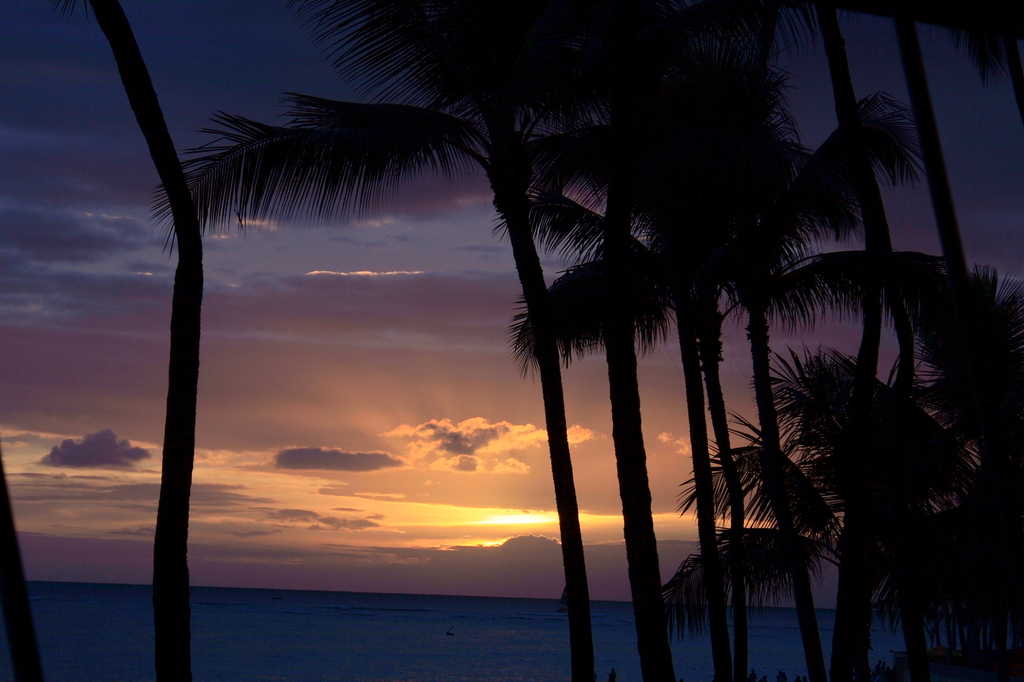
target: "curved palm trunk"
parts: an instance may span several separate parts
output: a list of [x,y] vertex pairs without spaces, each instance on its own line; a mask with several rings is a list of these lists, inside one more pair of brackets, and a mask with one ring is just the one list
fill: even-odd
[[528,173],[521,173],[522,178],[500,176],[492,163],[491,178],[495,207],[505,220],[535,340],[535,355],[539,368],[560,532],[570,635],[572,682],[593,682],[595,675],[589,592],[575,485],[568,438],[561,370],[549,299],[540,261],[530,228],[526,190]]
[[705,413],[704,392],[701,377],[700,360],[692,302],[688,289],[677,280],[673,293],[676,311],[677,327],[684,378],[692,464],[697,502],[698,533],[705,588],[707,594],[710,631],[715,678],[716,682],[728,682],[733,679],[723,573],[719,559],[714,498],[714,490]]
[[157,679],[162,682],[186,682],[191,680],[189,580],[187,553],[189,501],[194,455],[203,278],[201,229],[194,204],[146,67],[126,17],[117,0],[89,0],[97,20],[112,49],[126,93],[139,126],[144,135],[171,208],[179,257],[175,275],[172,305],[168,395],[163,447],[162,474],[154,548],[153,596]]
[[[970,395],[980,432],[980,457],[985,476],[990,514],[995,517],[1000,536],[999,550],[993,564],[1005,568],[999,578],[1003,583],[1001,589],[1021,590],[1020,566],[1014,540],[1018,523],[1006,501],[1013,499],[1014,493],[1005,488],[1013,478],[1001,474],[1002,463],[993,450],[992,416],[985,409],[978,378],[978,358],[969,331],[973,326],[969,300],[970,281],[929,89],[915,23],[904,16],[894,20],[901,58],[919,133],[930,193],[947,271],[953,309],[960,335],[970,387]],[[921,679],[912,682],[927,682],[927,664],[909,661],[911,654],[908,641],[908,664],[923,670]],[[1007,682],[1006,665],[1000,665],[1000,682]]]
[[761,431],[762,446],[760,459],[764,486],[779,532],[781,544],[788,561],[805,658],[810,682],[823,682],[827,680],[809,574],[805,558],[793,520],[788,494],[785,486],[781,443],[770,372],[769,328],[765,308],[755,305],[748,305],[748,337],[750,341],[753,366],[753,381]]
[[734,682],[745,682],[748,662],[748,634],[745,553],[743,532],[745,525],[745,501],[742,483],[732,453],[727,414],[719,371],[722,353],[721,328],[723,317],[717,309],[708,315],[698,339],[703,373],[708,397],[708,408],[721,464],[729,495],[730,512],[729,561],[732,603],[734,648],[733,669]]
[[1023,123],[1024,121],[1024,69],[1022,65],[1018,42],[1016,38],[1008,35],[1003,37],[1003,42],[1006,53],[1008,68],[1017,106]]
[[[864,477],[869,468],[862,465],[863,452],[871,446],[867,428],[876,380],[882,324],[882,260],[892,249],[884,206],[870,160],[863,154],[849,159],[851,176],[861,209],[865,232],[865,247],[868,263],[863,300],[863,329],[854,382],[850,431],[852,436],[843,457],[844,503],[844,525],[839,541],[840,565],[830,674],[832,682],[853,682],[855,667],[861,679],[870,679],[870,669],[865,670],[870,643],[870,631],[862,626],[871,619],[871,547],[874,536],[867,519],[868,501],[864,499],[872,483]],[[819,5],[817,12],[829,64],[837,117],[841,127],[851,130],[860,128],[857,101],[850,74],[846,52],[835,9]]]
[[15,682],[43,682],[43,676],[24,575],[2,460],[2,451],[0,451],[0,600]]

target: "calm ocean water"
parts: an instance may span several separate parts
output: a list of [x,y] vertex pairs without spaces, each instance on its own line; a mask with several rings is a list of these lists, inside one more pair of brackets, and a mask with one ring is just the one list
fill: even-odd
[[[194,587],[193,592],[193,668],[196,682],[249,680],[377,682],[382,681],[441,682],[497,680],[551,682],[569,680],[567,617],[557,612],[557,600],[487,598]],[[128,682],[153,680],[151,608],[147,586],[34,582],[29,586],[47,681],[51,682]],[[795,613],[789,608],[765,609],[750,625],[750,664],[774,681],[777,670],[785,670],[790,678],[805,674]],[[619,682],[641,680],[630,603],[594,602],[593,617],[597,671],[602,682],[611,668],[616,668]],[[698,638],[673,643],[677,675],[689,682],[707,682],[712,679],[709,640]],[[902,648],[902,637],[877,626],[873,635],[874,659],[891,660],[890,650]],[[830,643],[833,611],[819,610],[823,642]],[[5,643],[0,663],[0,680],[12,680]]]

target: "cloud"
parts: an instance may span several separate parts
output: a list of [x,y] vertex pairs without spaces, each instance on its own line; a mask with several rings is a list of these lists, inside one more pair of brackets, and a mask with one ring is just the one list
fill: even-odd
[[[403,424],[381,436],[410,439],[406,446],[410,458],[414,460],[429,459],[431,469],[466,473],[475,472],[488,472],[498,474],[526,474],[530,472],[530,466],[518,458],[495,458],[489,469],[482,455],[524,450],[544,445],[547,440],[547,432],[532,424],[514,424],[507,421],[492,422],[482,417],[475,417],[455,424],[449,419],[435,419],[416,425]],[[604,437],[596,432],[578,425],[573,425],[567,430],[570,444],[577,444]]]
[[567,432],[568,441],[571,445],[575,445],[592,440],[605,439],[604,435],[577,424],[568,427]]
[[687,456],[691,454],[691,446],[688,437],[682,436],[678,438],[670,432],[661,432],[657,437],[660,442],[675,445],[676,447],[676,452]]
[[504,460],[496,460],[491,473],[500,474],[528,474],[530,471],[530,467],[520,460],[513,458],[509,458]]
[[276,469],[303,470],[326,470],[356,472],[368,472],[403,466],[403,461],[385,452],[347,452],[335,449],[317,448],[293,448],[282,450],[275,455],[274,460]]
[[465,473],[472,473],[484,470],[484,462],[480,457],[469,455],[458,455],[450,458],[441,458],[434,461],[430,464],[430,468],[437,470],[444,470]]
[[331,516],[325,516],[311,510],[293,509],[276,509],[267,511],[267,519],[294,523],[295,522],[306,522],[311,523],[310,530],[342,529],[353,530],[363,530],[382,526],[377,521],[385,518],[380,514],[371,514],[359,519],[343,518]]
[[368,518],[358,519],[346,519],[334,517],[321,516],[318,520],[323,526],[314,525],[309,528],[312,530],[320,530],[325,526],[328,528],[338,530],[342,529],[353,530],[367,530],[365,529],[380,527],[381,524]]
[[118,440],[116,434],[110,429],[105,429],[95,433],[86,435],[79,441],[68,439],[55,446],[39,463],[54,467],[88,467],[126,469],[133,469],[136,462],[152,457],[148,451],[139,447],[132,447],[127,439]]
[[243,538],[264,536],[284,532],[280,529],[256,529],[258,530],[242,531],[227,531],[228,534]]
[[[101,505],[110,505],[120,509],[135,509],[147,512],[154,511],[159,497],[160,483],[120,484],[94,484],[83,479],[94,477],[55,477],[47,479],[31,479],[27,482],[14,484],[18,489],[18,498],[25,503],[35,503],[84,501],[92,508]],[[242,485],[209,484],[193,483],[189,505],[194,509],[213,510],[225,510],[242,506],[249,507],[254,504],[274,503],[272,499],[252,496],[238,491],[247,489]]]
[[141,526],[134,528],[125,527],[119,530],[110,531],[110,534],[121,535],[148,536],[153,536],[155,533],[155,526],[151,525],[147,526]]
[[516,425],[506,421],[492,423],[480,416],[455,423],[448,419],[436,419],[414,426],[403,424],[382,436],[412,439],[407,446],[411,455],[417,458],[436,453],[446,453],[450,455],[474,455],[482,453],[498,453],[535,447],[545,442],[547,437],[546,431],[531,424]]
[[[381,499],[386,500],[390,499],[397,500],[403,499],[407,496],[402,493],[392,493],[370,492],[356,492],[351,494],[356,496],[369,498],[372,499]],[[322,494],[334,494],[332,493],[325,493],[323,488],[320,492]]]
[[424,274],[424,271],[349,271],[345,272],[341,271],[335,271],[317,270],[304,273],[308,276],[326,275],[348,277],[346,276],[359,277],[373,277],[403,275],[415,275]]
[[81,263],[97,262],[117,253],[137,250],[154,243],[158,237],[134,220],[126,217],[64,211],[13,208],[0,210],[0,248],[37,261],[48,262]]

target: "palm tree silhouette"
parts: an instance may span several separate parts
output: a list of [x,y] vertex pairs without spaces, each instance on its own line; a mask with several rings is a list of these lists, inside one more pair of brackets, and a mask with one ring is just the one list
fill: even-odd
[[983,84],[988,85],[996,81],[1005,75],[1009,76],[1020,116],[1024,124],[1024,73],[1017,38],[1010,34],[991,34],[962,29],[950,29],[949,34],[958,50],[965,54],[974,65]]
[[2,448],[0,448],[0,598],[14,677],[19,682],[43,682],[43,675],[28,596],[2,458]]
[[313,215],[321,219],[374,207],[406,179],[431,171],[456,178],[478,165],[487,174],[504,232],[509,237],[529,317],[537,332],[535,352],[541,380],[567,589],[573,680],[591,682],[594,674],[588,588],[569,447],[559,360],[543,273],[533,237],[528,194],[533,182],[537,140],[584,115],[590,93],[573,91],[571,78],[578,33],[588,25],[577,3],[542,0],[521,3],[449,1],[437,3],[366,0],[347,3],[311,0],[293,3],[312,28],[313,39],[328,48],[341,75],[355,77],[365,89],[389,101],[365,105],[290,94],[290,124],[271,127],[226,113],[217,116],[219,141],[202,148],[189,167],[189,179],[206,223],[224,222],[236,214],[241,221],[267,216]]
[[[189,578],[187,555],[189,503],[194,457],[203,280],[201,226],[186,180],[145,64],[127,19],[118,0],[87,0],[117,61],[121,80],[159,176],[179,255],[174,280],[171,321],[169,379],[162,463],[162,474],[154,546],[153,597],[157,680],[191,681]],[[68,15],[78,4],[78,0],[51,0],[52,5]]]
[[[859,679],[869,679],[871,672],[869,660],[872,586],[870,580],[872,540],[863,521],[866,511],[858,492],[868,490],[870,483],[864,480],[861,486],[851,484],[847,498],[839,550],[842,557],[832,646],[831,679],[835,682],[853,682],[855,668]],[[858,149],[849,156],[848,173],[859,204],[865,236],[863,314],[863,329],[856,367],[857,377],[853,387],[853,419],[858,422],[866,421],[876,380],[883,314],[883,271],[892,249],[888,220],[870,157]],[[829,64],[838,124],[856,138],[867,133],[852,83],[844,43],[835,9],[817,6],[817,15]],[[913,380],[914,362],[913,334],[908,315],[897,297],[889,296],[890,309],[897,330],[900,352],[898,385],[907,391]],[[860,438],[867,430],[855,426],[850,429],[851,439],[845,451],[848,476],[867,473],[858,461],[868,444]],[[901,173],[891,179],[895,182],[915,179],[912,157]],[[903,116],[900,123],[912,147],[916,146],[908,130],[908,116]]]

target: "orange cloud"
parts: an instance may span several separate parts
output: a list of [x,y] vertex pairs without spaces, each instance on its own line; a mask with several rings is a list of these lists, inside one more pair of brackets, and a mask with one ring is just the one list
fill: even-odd
[[[450,419],[433,419],[415,426],[404,424],[381,435],[390,438],[405,438],[410,440],[406,445],[409,457],[415,460],[434,455],[443,457],[433,460],[430,467],[463,471],[483,471],[483,462],[479,455],[494,455],[542,446],[547,441],[547,431],[532,424],[514,424],[507,421],[492,422],[482,417],[474,417],[454,424]],[[568,429],[569,443],[576,444],[603,437],[591,430],[578,425],[574,425]],[[496,473],[526,473],[530,468],[519,460],[508,459],[500,462],[490,470]]]

